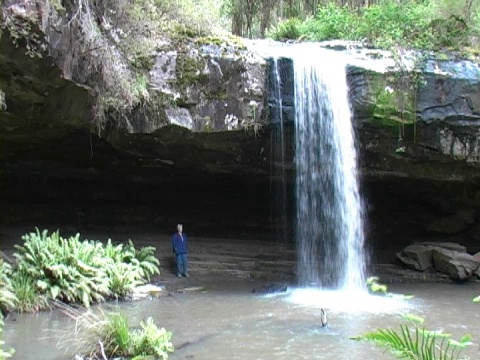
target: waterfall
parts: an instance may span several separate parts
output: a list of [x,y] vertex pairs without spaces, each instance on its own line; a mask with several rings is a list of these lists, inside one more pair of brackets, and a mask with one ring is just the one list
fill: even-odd
[[354,135],[351,122],[351,112],[349,103],[345,61],[340,55],[332,51],[307,48],[307,52],[295,50],[295,54],[292,58],[294,74],[296,147],[295,154],[296,178],[296,238],[298,257],[298,278],[300,285],[344,289],[365,289],[365,260],[362,204],[359,192],[356,149],[354,143]]
[[270,115],[271,121],[274,125],[272,132],[271,145],[272,143],[272,170],[271,170],[273,189],[272,188],[273,198],[273,208],[274,212],[272,221],[275,225],[276,235],[276,239],[281,239],[283,243],[287,243],[287,190],[286,183],[287,179],[286,174],[286,158],[285,137],[283,111],[282,86],[283,86],[280,72],[279,59],[275,57],[272,61],[272,69],[270,75],[270,90],[272,94],[272,99],[273,103],[270,107]]

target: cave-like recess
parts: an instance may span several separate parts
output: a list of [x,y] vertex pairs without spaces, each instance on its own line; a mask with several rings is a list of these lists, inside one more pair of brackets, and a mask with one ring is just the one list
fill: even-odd
[[[284,164],[278,160],[279,124],[275,119],[275,100],[267,93],[265,101],[267,123],[257,133],[251,130],[196,132],[174,125],[166,126],[150,133],[129,133],[111,128],[99,136],[91,125],[90,103],[86,90],[62,78],[50,62],[28,59],[8,42],[3,35],[0,51],[0,85],[5,91],[7,111],[0,111],[0,241],[20,241],[19,235],[36,227],[70,233],[78,232],[95,236],[106,235],[115,238],[143,233],[166,234],[174,231],[176,223],[184,223],[185,231],[192,235],[294,243],[295,213],[294,130],[292,115],[292,74],[287,70],[283,71],[284,148]],[[371,74],[352,67],[348,73],[354,114],[354,126],[359,153],[361,184],[366,220],[366,246],[373,252],[373,261],[394,261],[396,252],[409,243],[426,240],[459,242],[470,246],[470,251],[476,251],[480,242],[480,168],[478,164],[456,159],[436,149],[439,131],[447,129],[460,139],[474,143],[476,129],[475,114],[431,123],[422,121],[405,129],[402,140],[407,150],[400,153],[398,127],[386,127],[372,120],[368,101],[361,101]],[[433,74],[427,79],[434,90],[436,79]],[[291,67],[291,62],[285,60],[284,67]],[[425,103],[433,100],[425,97]]]

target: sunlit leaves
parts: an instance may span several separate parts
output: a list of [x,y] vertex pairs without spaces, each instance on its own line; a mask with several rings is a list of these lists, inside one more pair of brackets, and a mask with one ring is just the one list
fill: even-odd
[[413,321],[411,322],[416,323],[423,324],[425,320],[423,319],[425,318],[412,314],[406,314],[403,316],[406,320]]
[[41,232],[37,229],[35,233],[26,234],[23,238],[25,244],[16,246],[16,251],[14,255],[17,260],[15,271],[28,279],[21,283],[19,289],[29,294],[29,298],[35,294],[39,297],[44,297],[70,303],[79,303],[87,307],[94,302],[98,302],[113,297],[124,297],[136,286],[149,280],[150,276],[159,273],[159,261],[155,257],[155,248],[151,247],[137,250],[131,241],[125,246],[121,244],[114,246],[110,240],[105,246],[98,241],[80,240],[80,234],[67,238],[61,237],[58,231],[49,234],[47,230]]
[[[441,331],[433,331],[417,327],[417,325],[400,324],[400,329],[396,330],[391,328],[385,329],[379,329],[360,336],[351,338],[358,341],[367,341],[372,342],[379,346],[390,350],[392,354],[401,359],[422,360],[448,360],[459,359],[462,350],[466,347],[472,344],[470,335],[465,335],[458,341],[450,338],[451,334],[446,334]],[[424,320],[421,318],[410,315],[408,320]]]
[[388,292],[388,287],[384,284],[379,283],[378,281],[379,281],[378,277],[373,276],[366,279],[367,286],[370,292],[374,293],[378,293],[388,297],[392,297],[392,298],[408,300],[413,298],[415,296],[411,295],[397,294]]

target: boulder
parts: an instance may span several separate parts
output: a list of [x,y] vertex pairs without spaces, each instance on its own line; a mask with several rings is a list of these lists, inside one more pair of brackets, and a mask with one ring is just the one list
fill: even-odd
[[424,271],[432,267],[433,267],[432,251],[432,247],[421,244],[414,244],[408,246],[400,252],[396,256],[406,265],[410,268],[420,271]]
[[460,244],[452,242],[438,242],[428,241],[426,242],[422,242],[418,244],[420,245],[445,249],[462,253],[466,253],[468,249],[464,246]]
[[[476,277],[480,279],[480,265],[475,272]],[[473,255],[474,258],[480,260],[480,252],[478,252]]]
[[437,271],[447,274],[453,280],[460,281],[464,281],[468,279],[478,270],[480,263],[480,258],[469,254],[445,249],[439,248],[433,248],[432,253],[435,267]]
[[410,268],[420,271],[424,271],[434,267],[432,251],[435,249],[443,249],[448,251],[452,251],[460,253],[466,253],[466,247],[457,243],[447,242],[423,242],[410,245],[397,254],[397,258]]

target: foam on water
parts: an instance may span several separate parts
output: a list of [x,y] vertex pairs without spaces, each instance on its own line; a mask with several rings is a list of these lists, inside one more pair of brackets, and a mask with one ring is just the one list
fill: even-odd
[[370,294],[364,291],[352,290],[324,290],[313,288],[298,288],[289,292],[286,297],[286,301],[303,306],[317,308],[323,308],[329,311],[348,313],[360,313],[389,314],[414,308],[414,301],[405,299],[402,295],[396,295],[386,296]]

